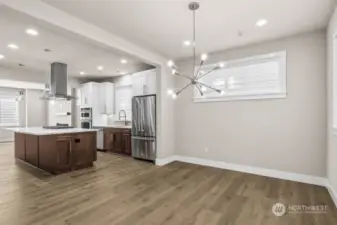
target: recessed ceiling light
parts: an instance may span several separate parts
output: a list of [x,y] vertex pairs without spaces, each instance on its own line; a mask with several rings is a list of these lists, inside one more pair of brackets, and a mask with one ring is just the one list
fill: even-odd
[[174,62],[171,60],[170,59],[167,63],[167,64],[169,67],[173,67],[174,66]]
[[209,56],[205,53],[201,55],[201,60],[205,61],[208,57]]
[[5,57],[5,56],[0,54],[0,59],[4,59]]
[[122,59],[119,61],[123,64],[126,64],[128,61],[126,59]]
[[103,66],[99,66],[96,68],[100,71],[103,71],[104,67]]
[[266,19],[260,19],[256,22],[256,26],[261,27],[265,26],[268,22]]
[[85,73],[86,72],[82,71],[81,70],[80,75],[84,76],[82,75],[85,75]]
[[122,71],[120,71],[121,76],[122,75],[124,75],[128,72]]
[[10,49],[15,49],[15,50],[19,48],[16,44],[10,44],[6,47],[12,48]]
[[37,31],[33,29],[27,29],[26,32],[28,35],[35,36],[39,35],[38,31]]
[[186,46],[190,46],[191,45],[191,41],[187,40],[186,40],[182,43]]

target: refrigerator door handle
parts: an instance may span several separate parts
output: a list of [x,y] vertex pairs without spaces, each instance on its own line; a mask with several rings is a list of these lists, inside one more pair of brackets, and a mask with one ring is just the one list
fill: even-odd
[[156,139],[155,138],[147,137],[132,137],[132,139],[139,140],[151,141],[155,141]]

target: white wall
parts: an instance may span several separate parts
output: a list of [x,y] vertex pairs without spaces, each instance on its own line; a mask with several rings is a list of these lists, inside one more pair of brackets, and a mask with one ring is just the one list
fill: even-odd
[[19,0],[15,1],[9,0],[0,0],[5,5],[20,12],[22,12],[44,21],[60,27],[71,32],[75,32],[80,35],[104,45],[128,54],[138,58],[142,61],[158,67],[160,71],[157,81],[157,95],[158,131],[158,146],[158,157],[165,157],[174,153],[174,106],[173,102],[166,94],[167,88],[172,87],[172,78],[170,75],[170,71],[167,70],[166,65],[167,59],[153,52],[136,45],[125,40],[79,19],[66,13],[54,8],[47,4],[38,0],[30,0],[29,3],[24,0]]
[[[28,70],[25,68],[18,68],[20,67],[14,68],[10,67],[0,66],[0,79],[18,81],[30,82],[39,83],[45,83],[48,81],[48,77],[46,74]],[[25,101],[23,101],[21,101],[19,105],[20,126],[25,126],[29,123],[26,119],[26,105]],[[9,132],[4,130],[0,130],[0,139],[5,140],[5,139],[11,141],[13,140],[13,132]],[[34,111],[34,109],[31,111],[32,108],[34,108],[35,102],[33,97],[34,93],[33,94],[25,97],[25,100],[27,99],[31,99],[32,103],[30,104],[29,111],[30,111],[36,115]],[[32,121],[31,120],[31,124],[35,124],[35,120],[34,117],[31,117]],[[40,113],[44,116],[44,111]],[[43,123],[44,119],[43,117],[43,120],[41,120]],[[1,80],[0,82],[0,87],[1,85]],[[21,87],[16,87],[19,88]]]
[[[28,90],[26,94],[27,110],[26,109],[26,104],[23,100],[20,105],[20,118],[21,126],[42,126],[47,125],[47,113],[46,100],[41,100],[40,97],[42,93],[38,90]],[[23,68],[8,67],[0,66],[0,79],[27,82],[31,82],[43,84],[50,83],[50,74],[48,73],[37,72]],[[68,78],[68,94],[71,94],[71,87],[75,88],[79,87],[79,80],[72,78]],[[15,88],[23,88],[19,86]],[[0,84],[1,87],[1,81]]]
[[39,83],[49,83],[50,78],[49,75],[41,72],[37,72],[25,69],[26,68],[18,68],[20,67],[15,68],[0,66],[0,79],[8,79],[18,81],[34,82]]
[[[177,99],[176,110],[176,120],[175,129],[177,154],[187,156],[208,159],[225,162],[310,175],[321,176],[326,176],[326,62],[326,36],[325,31],[320,31],[262,43],[226,51],[210,55],[209,63],[236,59],[285,50],[287,51],[287,90],[288,94],[286,99],[203,103],[192,103],[192,89],[182,93]],[[179,66],[191,70],[191,63],[182,61]],[[176,77],[178,86],[183,86],[185,80]],[[204,150],[208,147],[208,152]]]
[[[29,70],[24,68],[16,67],[9,67],[1,66],[0,64],[0,80],[3,79],[11,80],[16,81],[30,82],[39,83],[43,84],[50,83],[50,73],[46,73]],[[75,88],[79,87],[80,83],[78,79],[74,78],[68,78],[68,94],[71,94],[71,87]],[[1,87],[1,82],[0,85]],[[16,87],[19,88],[21,87]]]
[[25,102],[26,100],[26,111],[27,115],[26,116],[27,120],[26,122],[26,126],[31,127],[39,127],[46,126],[47,124],[47,101],[43,99],[41,99],[41,94],[42,94],[40,90],[27,90],[26,97]]
[[328,118],[327,122],[328,142],[327,165],[327,175],[328,179],[335,190],[337,190],[337,162],[336,164],[337,156],[337,135],[336,137],[337,132],[334,133],[332,127],[333,100],[333,95],[332,97],[333,89],[333,62],[337,59],[333,59],[333,36],[337,31],[337,14],[336,9],[328,26],[327,33],[327,50],[328,48],[327,57],[327,84],[328,106]]
[[173,99],[167,95],[167,90],[170,89],[174,86],[174,78],[171,73],[171,70],[165,65],[157,68],[157,80],[156,78],[157,86],[156,96],[157,118],[157,150],[157,159],[165,158],[173,155],[176,153],[175,142],[175,117],[175,103]]

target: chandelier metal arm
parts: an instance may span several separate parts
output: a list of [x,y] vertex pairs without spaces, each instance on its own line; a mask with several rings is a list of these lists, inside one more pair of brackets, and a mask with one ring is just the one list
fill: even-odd
[[201,83],[197,81],[197,84],[203,85],[204,86],[217,92],[220,93],[223,91],[219,89],[218,89],[203,83]]
[[184,75],[179,73],[175,73],[175,75],[180,76],[187,79],[191,81],[195,80],[194,79],[186,75]]
[[199,67],[195,75],[196,79],[198,77],[199,73],[200,70],[204,62],[204,60],[201,60]]
[[187,75],[178,73],[178,70],[174,64],[174,62],[170,60],[167,65],[172,68],[172,74],[175,75],[179,76],[186,79],[190,81],[189,83],[184,86],[179,90],[168,90],[168,94],[172,95],[174,99],[183,91],[189,87],[194,85],[197,89],[202,97],[204,96],[203,90],[204,88],[205,87],[221,94],[222,95],[226,92],[206,84],[200,82],[199,80],[203,77],[218,69],[223,68],[224,68],[225,65],[223,63],[219,63],[219,64],[209,71],[205,73],[204,72],[200,72],[203,66],[205,61],[208,57],[206,53],[202,54],[201,55],[201,60],[199,66],[196,65],[196,10],[199,9],[199,3],[197,2],[192,2],[189,4],[189,8],[193,13],[193,46],[192,53],[193,51],[192,74]]
[[205,73],[200,75],[200,76],[197,77],[197,79],[199,79],[203,77],[216,70],[220,68],[218,66],[209,71]]
[[204,94],[201,89],[199,83],[195,83],[197,84],[195,85],[197,88],[201,96],[205,95]]
[[176,95],[178,95],[184,90],[190,86],[192,85],[192,81],[191,83],[187,84],[179,90],[177,92],[176,90]]

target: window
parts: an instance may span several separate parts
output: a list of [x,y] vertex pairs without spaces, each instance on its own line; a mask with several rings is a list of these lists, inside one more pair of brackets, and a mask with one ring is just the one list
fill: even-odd
[[333,79],[333,97],[332,95],[333,103],[333,110],[332,115],[333,113],[332,120],[334,132],[334,134],[337,135],[337,34],[334,34],[333,39],[333,66]]
[[[270,98],[286,98],[286,51],[256,56],[249,58],[225,62],[225,67],[214,71],[202,78],[200,81],[211,86],[215,87],[224,91],[223,95],[206,88],[203,88],[204,96],[202,97],[197,89],[194,90],[194,98],[195,102],[220,101],[242,100]],[[214,65],[208,65],[203,68],[203,72],[207,72],[216,66]]]
[[19,92],[17,89],[5,88],[1,88],[0,86],[0,127],[20,126],[19,125],[19,112],[18,114],[19,109],[18,102],[16,101],[17,95],[18,97]]

